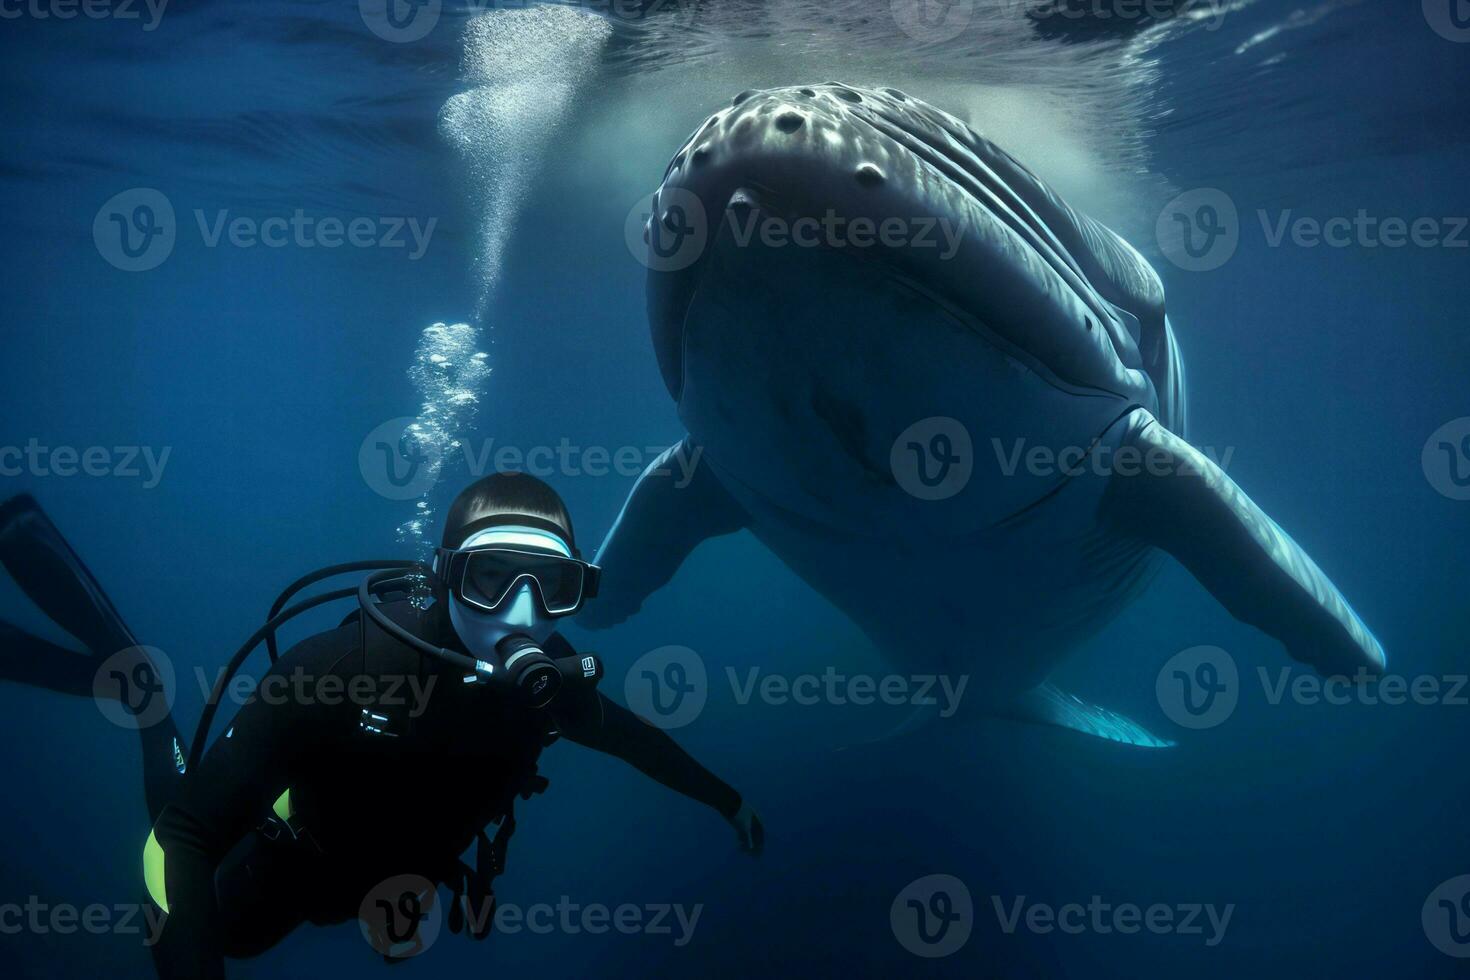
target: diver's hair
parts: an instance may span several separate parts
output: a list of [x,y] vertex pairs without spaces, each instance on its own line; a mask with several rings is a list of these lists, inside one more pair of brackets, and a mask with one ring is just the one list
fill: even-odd
[[521,523],[557,531],[575,552],[576,548],[570,515],[562,499],[548,484],[533,476],[524,473],[504,472],[483,477],[466,487],[455,499],[446,515],[441,546],[452,549],[460,547],[467,538],[483,528],[496,525],[517,523],[516,518],[529,518]]

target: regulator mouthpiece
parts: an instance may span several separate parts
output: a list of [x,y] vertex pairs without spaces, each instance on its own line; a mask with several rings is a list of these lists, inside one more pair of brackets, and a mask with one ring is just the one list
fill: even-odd
[[523,634],[513,634],[498,642],[496,651],[504,668],[507,681],[526,705],[533,708],[543,708],[555,698],[562,685],[562,675],[556,664],[534,640]]

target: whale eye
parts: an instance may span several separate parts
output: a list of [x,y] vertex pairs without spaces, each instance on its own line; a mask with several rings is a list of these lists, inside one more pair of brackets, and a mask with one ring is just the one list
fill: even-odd
[[865,163],[858,167],[855,174],[856,179],[861,186],[869,187],[876,186],[884,182],[885,176],[878,167],[870,163]]
[[798,90],[798,94],[807,97],[814,97],[816,94],[814,90],[810,88],[803,88]]
[[757,93],[757,90],[747,90],[738,94],[732,101],[732,105],[737,106],[739,105]]
[[889,95],[898,101],[902,102],[907,100],[907,96],[899,90],[889,88],[881,90],[885,93]]
[[851,103],[861,103],[862,99],[859,94],[848,89],[842,88],[837,88],[833,93],[838,97]]

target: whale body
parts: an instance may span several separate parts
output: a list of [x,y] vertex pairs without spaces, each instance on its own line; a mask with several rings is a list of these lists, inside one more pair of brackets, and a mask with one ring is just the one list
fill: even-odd
[[969,701],[987,713],[1045,722],[1140,746],[1171,744],[1128,719],[1064,694],[1046,682],[1048,673],[1138,594],[1167,554],[1178,560],[1237,617],[1282,640],[1289,655],[1329,674],[1377,673],[1385,665],[1382,648],[1319,567],[1210,460],[1187,443],[1183,362],[1156,272],[1122,237],[1072,208],[1012,156],[950,115],[901,92],[831,83],[744,93],[705,122],[674,155],[652,202],[647,226],[648,314],[659,369],[689,436],[669,452],[700,453],[693,481],[678,486],[661,459],[640,478],[598,554],[605,586],[583,620],[595,628],[623,621],[670,580],[691,550],[706,539],[746,529],[857,624],[897,666],[928,672],[975,673]]

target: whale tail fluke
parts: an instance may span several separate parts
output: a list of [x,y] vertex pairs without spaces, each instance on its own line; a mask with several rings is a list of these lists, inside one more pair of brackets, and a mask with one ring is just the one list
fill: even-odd
[[1172,748],[1176,742],[1156,735],[1140,724],[1117,712],[1085,701],[1049,683],[1044,683],[1022,694],[1011,707],[995,712],[999,716],[1014,720],[1055,726],[1113,742],[1143,748]]
[[[1125,715],[1085,701],[1049,683],[1043,683],[1021,694],[1010,702],[984,706],[963,714],[964,718],[991,717],[1018,722],[1051,726],[1123,745],[1150,749],[1175,747],[1177,743],[1157,735]],[[884,735],[862,743],[872,745],[906,737],[926,730],[944,720],[938,706],[917,706],[902,723]]]

